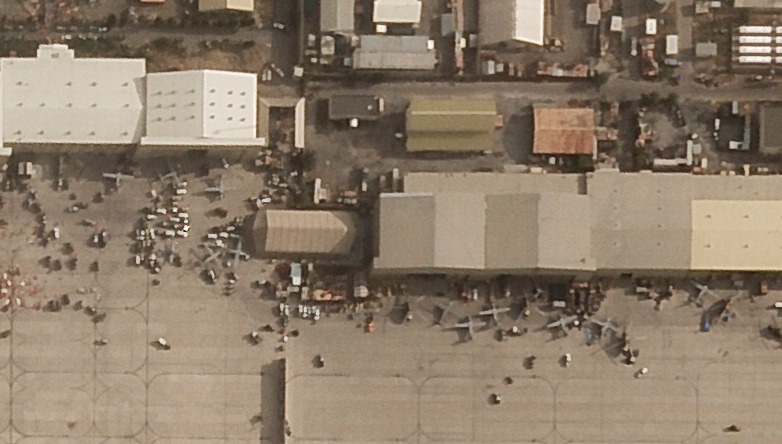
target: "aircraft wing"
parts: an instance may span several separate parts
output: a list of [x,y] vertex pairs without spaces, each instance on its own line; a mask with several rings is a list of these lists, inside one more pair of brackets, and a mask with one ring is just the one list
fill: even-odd
[[103,172],[102,177],[110,179],[116,179],[117,175],[113,173],[104,173]]
[[506,308],[502,308],[496,309],[497,314],[498,313],[503,313],[511,311],[509,307],[504,307]]
[[472,325],[474,328],[477,327],[482,327],[487,325],[487,323],[482,321],[478,322],[473,322]]
[[564,324],[563,320],[559,319],[561,320],[554,321],[546,325],[546,328],[553,328],[561,326],[564,326]]

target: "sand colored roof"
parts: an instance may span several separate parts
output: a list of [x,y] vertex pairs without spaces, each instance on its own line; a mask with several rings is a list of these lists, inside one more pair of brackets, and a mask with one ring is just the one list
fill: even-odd
[[266,253],[324,255],[344,255],[350,252],[356,239],[357,223],[357,218],[355,214],[343,211],[285,210],[267,210],[259,212],[256,216],[253,228],[255,239],[256,251],[262,255]]
[[735,0],[734,7],[737,8],[743,8],[766,9],[778,9],[782,8],[782,0]]
[[534,135],[533,154],[566,154],[591,155],[595,149],[596,143],[594,113],[591,108],[553,108],[535,107],[534,112]]
[[575,174],[515,174],[486,172],[482,173],[450,173],[412,172],[405,175],[404,180],[405,191],[410,193],[431,192],[477,192],[489,194],[540,193],[565,193],[578,194],[582,187],[583,177]]
[[696,176],[684,174],[597,172],[588,176],[588,191],[592,207],[592,251],[598,263],[598,269],[609,270],[715,271],[734,270],[782,270],[782,261],[778,261],[774,245],[779,245],[778,232],[771,223],[774,217],[781,219],[782,188],[779,176]]
[[496,103],[490,99],[414,99],[407,111],[407,149],[412,152],[421,151],[483,151],[492,149],[496,114]]
[[782,201],[741,201],[695,200],[692,204],[692,223],[691,266],[692,270],[720,270],[741,271],[778,270],[782,269],[782,230]]
[[198,8],[200,12],[222,10],[228,10],[252,12],[254,9],[254,0],[199,0]]
[[497,273],[539,270],[593,270],[595,265],[589,256],[590,242],[588,223],[572,227],[571,220],[589,220],[589,207],[588,196],[562,193],[542,194],[489,194],[474,192],[440,192],[436,193],[396,193],[382,194],[380,200],[379,255],[374,264],[376,270],[400,273],[423,273],[485,271]]

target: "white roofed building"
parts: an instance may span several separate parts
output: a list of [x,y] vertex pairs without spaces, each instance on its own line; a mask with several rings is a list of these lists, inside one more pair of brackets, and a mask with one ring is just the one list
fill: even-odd
[[543,45],[545,34],[545,0],[480,0],[479,13],[479,35],[482,45],[493,45],[498,43],[515,41],[537,45]]
[[147,76],[147,91],[146,136],[142,140],[143,145],[233,146],[263,146],[267,141],[257,136],[257,74],[207,70],[193,70],[177,72],[152,73]]
[[3,135],[3,99],[2,76],[2,71],[0,71],[0,164],[5,163],[12,154],[12,148],[4,147],[2,133]]
[[420,0],[375,0],[373,12],[373,22],[384,24],[416,24],[420,23],[422,10],[422,4]]
[[63,44],[40,45],[35,58],[0,58],[0,100],[2,107],[0,114],[0,128],[4,145],[22,144],[122,145],[138,143],[144,133],[144,81],[146,66],[144,59],[133,59],[75,58],[74,51]]

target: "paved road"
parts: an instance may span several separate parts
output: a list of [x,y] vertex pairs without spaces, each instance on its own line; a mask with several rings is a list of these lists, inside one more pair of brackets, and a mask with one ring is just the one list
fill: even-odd
[[719,101],[746,100],[782,100],[782,88],[774,86],[765,87],[739,80],[713,88],[708,88],[690,81],[682,82],[678,88],[658,82],[639,81],[614,77],[600,88],[595,88],[591,83],[577,82],[550,83],[538,82],[478,82],[474,83],[416,82],[385,83],[348,88],[336,83],[317,82],[310,85],[310,90],[325,96],[353,92],[359,90],[383,95],[408,97],[417,95],[458,96],[491,96],[511,98],[522,97],[534,100],[605,98],[611,100],[621,100],[638,98],[642,93],[656,92],[662,94],[674,92],[683,98]]
[[694,0],[680,0],[675,3],[677,14],[677,28],[679,51],[678,57],[681,63],[679,70],[682,79],[687,81],[692,80],[694,72],[693,68],[694,50],[692,43],[692,35],[694,11]]

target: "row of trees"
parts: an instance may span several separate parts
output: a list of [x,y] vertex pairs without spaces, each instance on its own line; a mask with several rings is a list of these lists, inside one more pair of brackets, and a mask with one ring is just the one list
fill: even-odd
[[[244,27],[254,26],[256,22],[255,18],[251,16],[241,15],[223,15],[213,16],[197,14],[195,15],[186,15],[180,18],[173,17],[165,18],[158,16],[151,21],[143,16],[138,17],[138,23],[145,25],[149,25],[160,28],[207,28],[230,29],[237,29]],[[130,13],[129,9],[125,9],[118,15],[111,13],[105,19],[102,25],[110,29],[117,27],[121,28],[129,25]]]

